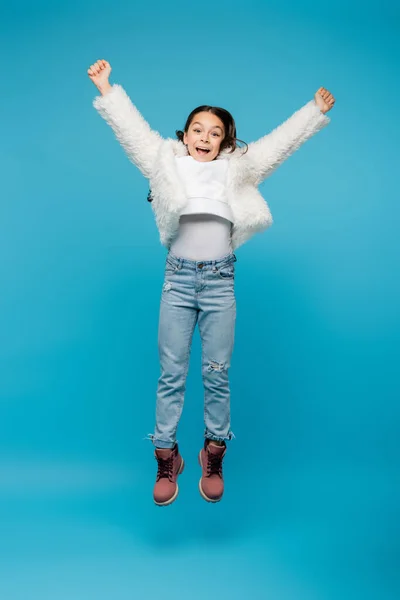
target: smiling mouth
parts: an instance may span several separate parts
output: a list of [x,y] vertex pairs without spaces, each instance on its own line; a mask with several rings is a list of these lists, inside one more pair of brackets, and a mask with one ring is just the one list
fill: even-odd
[[203,148],[199,147],[197,147],[196,150],[198,154],[203,155],[207,155],[210,151],[210,149]]

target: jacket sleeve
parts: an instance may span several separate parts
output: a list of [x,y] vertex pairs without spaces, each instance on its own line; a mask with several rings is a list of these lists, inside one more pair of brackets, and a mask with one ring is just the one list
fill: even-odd
[[94,107],[111,127],[114,132],[116,137],[124,149],[128,157],[140,170],[146,178],[150,177],[152,172],[157,154],[163,139],[158,132],[152,130],[148,124],[134,105],[125,91],[120,85],[114,84],[111,89],[106,95],[96,97],[93,102]]
[[270,175],[306,141],[330,122],[330,118],[323,114],[313,99],[312,100],[305,105],[270,133],[256,141],[249,144],[247,153],[242,156],[245,160],[246,167],[258,184]]

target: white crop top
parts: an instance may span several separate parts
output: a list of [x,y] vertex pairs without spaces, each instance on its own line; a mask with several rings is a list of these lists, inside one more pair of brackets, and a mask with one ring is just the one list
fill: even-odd
[[180,215],[201,214],[206,214],[219,216],[233,222],[233,217],[231,209],[227,201],[226,192],[226,179],[227,175],[228,161],[223,159],[206,162],[200,162],[189,156],[175,158],[179,177],[184,187],[188,200],[187,204]]

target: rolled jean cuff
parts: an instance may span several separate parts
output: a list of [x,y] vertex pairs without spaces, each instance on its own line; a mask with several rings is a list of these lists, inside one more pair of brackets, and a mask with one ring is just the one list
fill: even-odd
[[223,442],[232,440],[235,436],[232,431],[229,431],[229,432],[226,437],[222,436],[218,436],[213,434],[206,429],[204,433],[204,437],[211,440],[216,441]]
[[170,449],[174,448],[174,447],[177,442],[165,441],[154,438],[156,437],[152,434],[148,434],[145,439],[149,440],[153,443],[155,447],[159,448]]

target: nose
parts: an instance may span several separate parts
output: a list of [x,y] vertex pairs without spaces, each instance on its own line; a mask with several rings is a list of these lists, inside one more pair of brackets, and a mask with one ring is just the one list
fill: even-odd
[[209,143],[209,140],[207,135],[205,134],[203,134],[201,138],[201,141],[205,143]]

